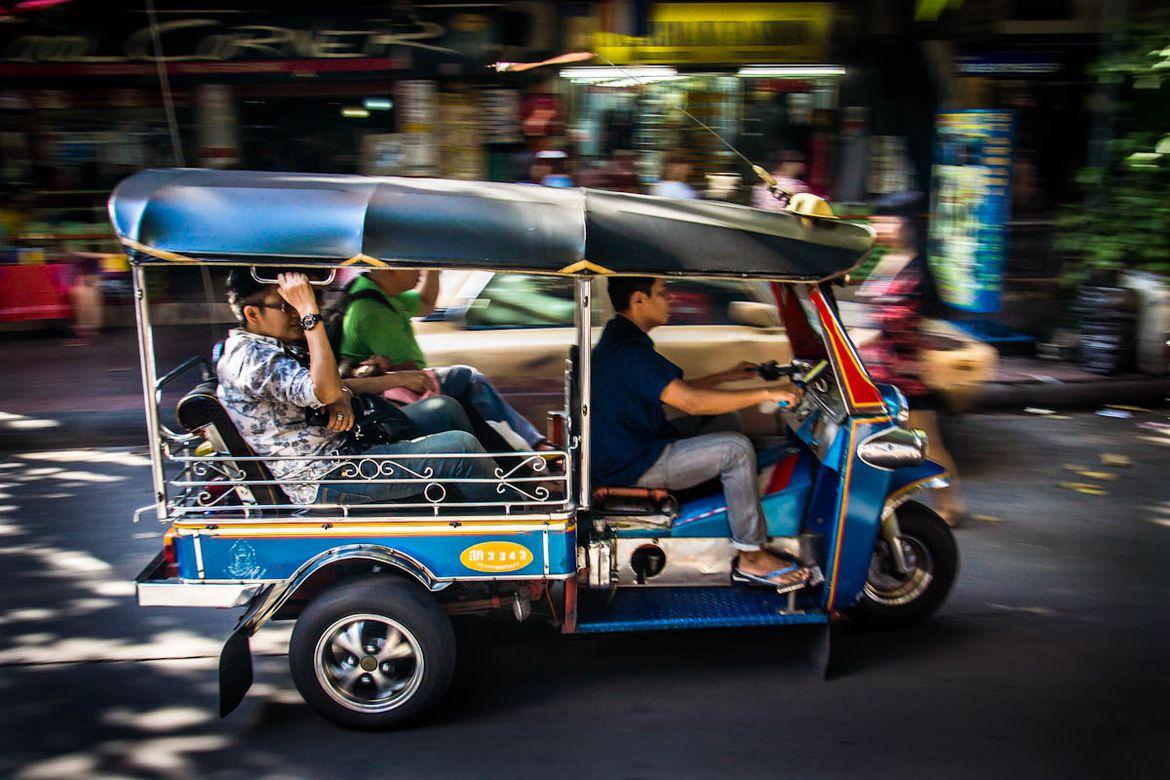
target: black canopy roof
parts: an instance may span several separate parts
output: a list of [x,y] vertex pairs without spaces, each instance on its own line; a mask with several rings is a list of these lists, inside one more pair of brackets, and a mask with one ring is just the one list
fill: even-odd
[[115,231],[137,260],[199,260],[213,263],[322,264],[452,266],[539,273],[603,273],[673,275],[728,275],[810,281],[845,273],[864,257],[874,241],[870,229],[832,219],[766,211],[718,202],[677,200],[588,189],[560,189],[529,185],[435,179],[186,169],[145,170],[119,183],[108,203]]

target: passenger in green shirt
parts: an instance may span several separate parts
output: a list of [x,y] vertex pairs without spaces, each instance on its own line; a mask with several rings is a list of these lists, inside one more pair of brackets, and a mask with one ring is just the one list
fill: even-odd
[[[415,338],[411,318],[433,312],[439,290],[439,273],[427,270],[421,278],[418,270],[372,270],[356,280],[349,289],[350,302],[344,316],[340,351],[343,358],[377,372],[426,369],[425,358]],[[471,413],[476,414],[514,450],[552,449],[536,428],[503,399],[487,377],[470,365],[432,367],[441,393],[457,400]],[[353,300],[361,292],[362,298]]]

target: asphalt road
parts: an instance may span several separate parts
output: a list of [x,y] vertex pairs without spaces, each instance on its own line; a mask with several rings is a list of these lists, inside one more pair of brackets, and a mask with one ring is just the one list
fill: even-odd
[[[265,629],[257,639],[257,682],[243,706],[225,721],[217,717],[215,657],[235,614],[134,607],[130,579],[158,548],[161,529],[151,521],[130,525],[130,511],[148,500],[146,462],[129,448],[5,452],[0,461],[0,775],[23,777],[502,777],[1059,777],[1166,776],[1170,769],[1170,640],[1170,490],[1166,478],[1170,436],[1137,424],[1168,419],[1163,412],[1116,420],[1080,414],[1064,419],[1011,415],[968,415],[949,427],[975,513],[991,516],[958,533],[963,566],[953,596],[934,619],[913,629],[879,632],[840,629],[834,639],[841,675],[825,683],[806,670],[793,632],[751,630],[564,638],[535,631],[478,631],[467,644],[455,691],[435,720],[409,731],[379,734],[346,733],[315,716],[293,690],[282,651],[288,628]],[[1079,465],[1114,475],[1112,481],[1076,476],[1064,466]],[[1076,493],[1060,482],[1098,482],[1106,495]],[[1101,467],[1100,453],[1127,454],[1131,467]]]

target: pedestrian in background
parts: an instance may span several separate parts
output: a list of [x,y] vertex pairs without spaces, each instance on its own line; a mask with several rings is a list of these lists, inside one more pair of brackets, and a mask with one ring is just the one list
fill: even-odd
[[662,178],[654,184],[651,190],[651,195],[679,199],[698,199],[698,194],[688,182],[692,171],[692,165],[688,157],[680,152],[669,152],[663,157],[662,170]]
[[860,349],[864,362],[874,381],[897,386],[907,398],[910,412],[909,427],[923,430],[928,438],[928,457],[943,466],[950,474],[950,486],[934,492],[939,514],[952,528],[961,525],[966,517],[966,508],[960,492],[957,465],[945,446],[938,420],[938,395],[923,381],[921,318],[939,306],[937,288],[919,243],[922,233],[917,222],[923,199],[919,192],[905,192],[887,196],[876,204],[871,222],[877,233],[878,243],[887,251],[859,288],[858,298],[870,303],[870,317],[880,330],[880,338]]

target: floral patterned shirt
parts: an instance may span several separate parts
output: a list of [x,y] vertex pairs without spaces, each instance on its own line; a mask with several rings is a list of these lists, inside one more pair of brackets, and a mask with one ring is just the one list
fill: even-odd
[[[231,331],[217,366],[218,383],[217,396],[244,439],[258,456],[316,456],[337,454],[343,443],[343,436],[306,422],[306,409],[324,407],[315,394],[310,372],[287,353],[279,340],[237,328]],[[316,500],[318,489],[317,482],[338,464],[326,460],[318,461],[272,460],[265,463],[289,498],[297,504],[311,504]]]

